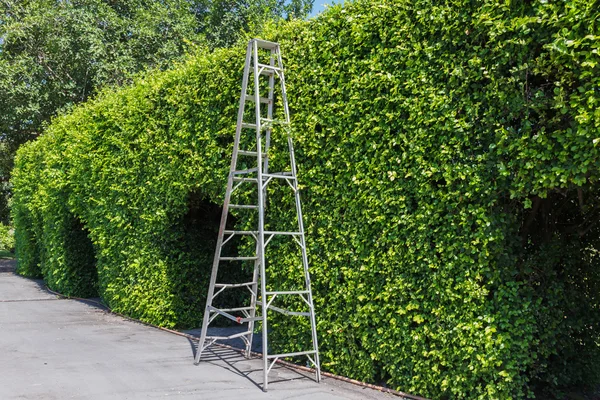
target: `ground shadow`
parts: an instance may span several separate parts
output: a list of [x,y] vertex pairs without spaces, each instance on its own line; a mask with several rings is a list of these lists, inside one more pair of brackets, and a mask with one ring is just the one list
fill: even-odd
[[[262,378],[262,365],[258,364],[262,361],[262,358],[254,356],[249,359],[242,354],[243,350],[239,348],[227,347],[221,347],[217,345],[212,345],[203,352],[201,363],[207,363],[225,369],[245,378],[258,388],[262,389],[262,380],[258,381],[251,376],[253,373]],[[269,379],[269,384],[294,381],[297,380],[313,380],[310,376],[298,370],[279,364],[275,364],[269,373],[279,372],[276,379]],[[199,341],[188,337],[188,341],[192,351],[193,358],[195,358]],[[281,376],[281,372],[285,372],[287,376]]]
[[0,273],[14,273],[16,269],[16,260],[12,259],[0,259]]

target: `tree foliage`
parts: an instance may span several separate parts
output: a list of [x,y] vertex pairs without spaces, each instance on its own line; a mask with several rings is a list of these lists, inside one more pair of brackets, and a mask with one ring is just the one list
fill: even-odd
[[[219,0],[72,0],[2,0],[0,4],[0,167],[0,180],[7,182],[11,172],[14,153],[21,144],[36,137],[50,118],[95,94],[99,88],[108,85],[118,86],[128,82],[135,73],[147,69],[164,69],[185,54],[209,43],[212,48],[234,43],[244,31],[251,29],[258,30],[267,19],[307,15],[312,5],[312,0],[294,0],[287,2],[276,0],[255,0],[241,1]],[[5,207],[0,207],[0,220],[6,220],[8,214]],[[10,189],[3,183],[3,193]]]
[[[275,26],[265,36],[282,43],[300,177],[323,368],[361,380],[387,382],[390,386],[436,399],[506,399],[531,397],[537,392],[559,396],[571,387],[599,383],[600,340],[599,177],[600,26],[598,2],[534,2],[458,1],[450,3],[380,0],[356,2],[333,8],[314,20]],[[115,310],[165,326],[195,326],[201,319],[218,209],[205,205],[222,201],[231,150],[243,60],[242,46],[201,54],[167,72],[146,75],[127,88],[109,92],[53,121],[43,136],[20,150],[15,175],[14,215],[20,272],[50,276],[53,287],[74,292],[97,285],[102,296]],[[274,351],[293,351],[302,346],[301,321],[285,319],[271,324]],[[73,273],[89,267],[60,246],[90,238],[98,276]],[[281,267],[269,269],[271,282],[284,283],[293,267],[286,246],[269,247],[269,259]],[[281,220],[293,218],[293,208],[270,207]],[[281,194],[268,193],[270,204],[286,204]],[[283,154],[276,145],[271,155],[275,161]],[[89,276],[85,283],[71,276]]]

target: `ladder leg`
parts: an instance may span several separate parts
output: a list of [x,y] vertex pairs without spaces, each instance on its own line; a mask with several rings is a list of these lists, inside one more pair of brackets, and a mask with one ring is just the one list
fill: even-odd
[[254,59],[254,76],[256,119],[256,136],[258,159],[257,167],[258,171],[258,203],[259,207],[258,218],[258,229],[257,242],[259,250],[258,258],[260,265],[261,306],[262,320],[262,336],[263,372],[263,391],[267,392],[268,386],[268,337],[266,285],[266,273],[264,251],[264,199],[262,187],[263,178],[262,163],[262,153],[261,124],[259,82],[258,51],[257,41],[253,41]]
[[[321,378],[320,361],[318,347],[318,340],[316,328],[316,320],[309,272],[304,229],[300,195],[297,185],[297,180],[295,178],[294,182],[294,190],[297,215],[299,232],[301,232],[300,242],[301,246],[302,259],[306,290],[308,291],[308,298],[311,327],[311,333],[313,345],[316,376],[316,381],[320,382]],[[285,79],[283,73],[281,75],[281,89],[286,121],[290,123],[289,108],[287,100],[287,94],[285,86]],[[292,173],[292,177],[297,178],[297,168],[295,160],[295,156],[292,138],[288,135],[288,144]],[[281,54],[277,53],[279,67],[283,72],[283,66]]]
[[[254,332],[254,319],[256,315],[256,307],[258,291],[258,280],[260,264],[258,259],[254,265],[253,277],[252,282],[254,282],[251,288],[252,293],[251,298],[250,307],[251,305],[250,316],[251,320],[248,324],[248,331],[250,332],[247,337],[246,352],[246,358],[250,359],[251,355],[252,347]],[[258,243],[256,249],[256,255],[259,252]]]
[[249,71],[249,62],[251,55],[251,47],[249,43],[247,50],[246,59],[242,85],[242,91],[240,99],[240,106],[238,112],[238,120],[230,170],[220,224],[209,287],[203,319],[200,339],[196,353],[194,363],[197,365],[200,361],[205,344],[210,314],[210,308],[212,304],[223,242],[224,234],[226,225],[233,182],[233,173],[237,166],[237,156],[241,133],[241,126],[243,118]]

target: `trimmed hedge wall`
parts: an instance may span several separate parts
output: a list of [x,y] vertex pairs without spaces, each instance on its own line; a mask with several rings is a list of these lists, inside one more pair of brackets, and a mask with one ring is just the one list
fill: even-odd
[[[532,397],[535,392],[557,396],[575,386],[593,385],[600,381],[600,283],[598,204],[600,99],[598,2],[376,1],[339,5],[308,22],[295,22],[270,29],[269,38],[282,43],[303,197],[303,204],[324,369],[358,379],[379,382],[432,398],[504,399]],[[219,214],[231,152],[243,62],[243,46],[199,55],[169,72],[148,74],[129,87],[109,92],[53,121],[43,136],[19,150],[13,181],[15,189],[13,210],[20,273],[44,276],[50,286],[70,294],[89,294],[96,290],[113,309],[161,326],[192,327],[201,320]],[[273,323],[274,347],[294,351],[304,340],[288,319]],[[289,266],[286,245],[269,249],[274,260]],[[288,270],[272,271],[274,279],[285,280]],[[288,216],[283,208],[275,210],[280,218]]]

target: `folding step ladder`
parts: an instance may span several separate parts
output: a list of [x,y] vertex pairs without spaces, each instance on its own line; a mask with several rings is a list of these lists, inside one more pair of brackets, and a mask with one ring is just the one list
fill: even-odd
[[[321,380],[315,317],[308,267],[305,238],[293,145],[289,130],[290,119],[286,93],[283,67],[279,44],[262,40],[254,39],[248,43],[232,158],[226,191],[200,339],[194,363],[199,364],[203,352],[216,341],[240,338],[246,343],[245,356],[250,358],[255,322],[260,321],[262,326],[263,391],[268,389],[268,373],[279,358],[306,356],[316,371],[316,382]],[[292,238],[300,248],[302,265],[298,270],[303,274],[301,290],[267,290],[267,276],[269,265],[265,259],[266,246],[276,237]],[[268,310],[291,316],[306,317],[310,320],[312,349],[284,354],[269,354],[268,337]],[[286,182],[290,186],[289,194],[294,196],[297,219],[293,231],[265,230],[265,213],[267,186],[277,180]],[[276,123],[286,131],[289,156],[288,171],[273,173],[269,172],[269,149],[271,145],[271,134]],[[243,283],[217,283],[219,265],[225,262],[252,262],[254,267],[252,281]],[[220,308],[213,306],[216,297],[225,291],[233,288],[247,288],[250,292],[249,306]],[[253,210],[259,214],[252,219],[258,226],[253,230],[227,230],[227,221],[230,209]],[[208,325],[219,315],[247,327],[242,332],[227,336],[207,336]],[[224,246],[234,238],[239,236],[251,237],[256,243],[254,256],[224,255]],[[256,204],[231,204],[232,193],[249,182],[252,186],[257,199]],[[293,311],[276,307],[273,303],[276,297],[283,298],[296,296],[298,302],[308,308],[308,312]],[[280,121],[273,120],[276,86],[275,79],[280,80],[280,103],[283,107],[284,119]],[[245,121],[245,105],[251,102],[255,109],[252,114],[253,122]],[[240,149],[241,142],[250,142],[257,147],[249,149]],[[253,77],[254,89],[252,94],[247,93],[249,77]],[[245,169],[238,169],[240,156],[247,160]],[[268,57],[268,63],[260,63],[259,56]],[[266,97],[261,96],[261,89],[269,91]],[[268,77],[268,85],[265,81],[261,77]],[[261,110],[261,105],[266,105],[266,109]]]

